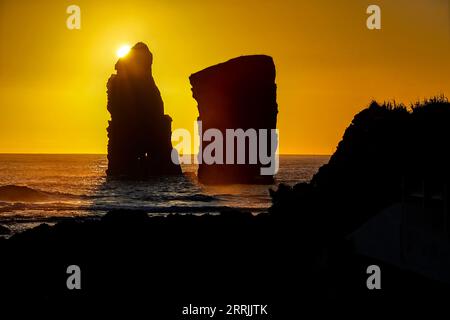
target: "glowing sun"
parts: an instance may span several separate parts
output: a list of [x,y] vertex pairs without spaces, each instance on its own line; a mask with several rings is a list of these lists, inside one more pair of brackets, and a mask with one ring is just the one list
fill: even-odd
[[124,45],[122,46],[118,49],[116,53],[119,58],[121,58],[128,54],[131,48],[129,45]]

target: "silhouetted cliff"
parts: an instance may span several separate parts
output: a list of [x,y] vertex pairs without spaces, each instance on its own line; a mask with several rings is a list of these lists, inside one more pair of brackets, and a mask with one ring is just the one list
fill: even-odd
[[[267,129],[267,152],[269,155],[272,145],[270,139],[270,129],[276,129],[278,108],[276,100],[275,66],[271,57],[260,55],[242,56],[214,66],[209,67],[190,76],[190,80],[192,87],[193,96],[198,103],[199,116],[198,120],[202,121],[202,132],[212,128],[220,130],[224,139],[224,146],[232,141],[227,140],[226,129],[254,129],[258,135],[260,129]],[[273,175],[261,175],[260,168],[263,166],[256,153],[257,161],[253,164],[249,164],[249,142],[246,142],[245,150],[246,164],[237,164],[237,147],[234,139],[234,164],[226,164],[226,147],[223,148],[223,164],[209,164],[203,163],[199,165],[198,176],[200,181],[208,184],[231,183],[273,183]],[[211,142],[203,142],[200,152],[204,151]],[[257,136],[258,151],[260,140]]]
[[410,110],[402,105],[371,103],[369,107],[356,115],[344,135],[328,164],[322,166],[309,184],[302,183],[292,187],[280,186],[278,192],[272,192],[273,202],[272,212],[280,213],[295,210],[305,219],[313,219],[319,224],[325,220],[342,232],[352,230],[381,209],[392,203],[401,199],[402,195],[417,188],[419,191],[425,181],[429,190],[442,188],[444,182],[449,182],[450,103],[444,98],[434,98],[411,106]]
[[139,178],[170,174],[181,174],[180,166],[173,164],[171,158],[172,145],[171,140],[171,118],[164,114],[163,100],[152,76],[152,69],[153,57],[147,46],[142,43],[137,43],[131,50],[128,55],[118,60],[115,66],[117,73],[112,75],[108,81],[108,110],[112,116],[107,130],[109,139],[108,150],[108,176]]

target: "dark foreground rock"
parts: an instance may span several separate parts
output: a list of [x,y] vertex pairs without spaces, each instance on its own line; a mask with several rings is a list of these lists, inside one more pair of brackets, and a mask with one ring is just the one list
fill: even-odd
[[4,226],[0,225],[0,235],[7,235],[11,233],[11,230],[8,228]]
[[[331,226],[303,225],[303,217],[285,216],[281,218],[268,214],[254,215],[231,211],[218,216],[171,215],[166,217],[148,217],[144,212],[116,211],[108,214],[100,220],[86,221],[68,220],[51,227],[43,225],[0,242],[2,261],[0,265],[1,301],[8,305],[32,303],[39,305],[41,310],[59,307],[75,311],[99,308],[108,314],[125,309],[129,316],[135,312],[153,319],[185,319],[181,314],[182,307],[190,304],[205,305],[218,305],[225,310],[227,304],[269,304],[270,319],[285,319],[312,311],[316,314],[330,311],[339,312],[349,304],[369,307],[374,303],[378,307],[402,294],[406,302],[419,300],[423,303],[422,290],[433,291],[433,297],[443,297],[446,287],[382,264],[384,292],[369,292],[365,286],[367,266],[375,262],[353,254],[351,248],[343,238],[337,237]],[[81,290],[68,290],[66,284],[68,276],[66,270],[69,265],[78,265],[81,269]],[[230,318],[222,314],[217,319]],[[320,308],[316,306],[328,306],[333,309]]]
[[181,174],[180,167],[172,162],[171,157],[172,148],[171,139],[171,118],[164,114],[164,107],[160,92],[154,81],[152,74],[153,57],[147,46],[142,43],[137,43],[131,50],[128,55],[118,60],[115,66],[117,73],[112,75],[107,83],[108,93],[108,110],[111,115],[108,130],[108,176],[143,179],[154,176],[177,174]]
[[[257,158],[254,163],[250,163],[250,144],[246,141],[245,152],[246,164],[237,164],[237,155],[238,149],[236,139],[227,137],[226,130],[231,129],[255,130],[257,137],[256,145],[260,151],[260,143],[264,142],[259,134],[260,129],[267,130],[266,141],[267,148],[265,154],[270,156],[271,147],[275,150],[277,141],[271,142],[271,129],[276,129],[278,107],[276,99],[275,66],[272,57],[261,55],[239,57],[217,65],[209,67],[190,76],[193,95],[198,104],[199,115],[198,120],[202,122],[202,131],[205,132],[209,129],[217,129],[222,133],[224,149],[215,151],[223,153],[223,163],[208,164],[204,162],[199,165],[198,174],[199,181],[208,184],[241,183],[273,183],[273,175],[261,175],[261,168],[268,164],[262,164],[256,149],[251,154]],[[226,163],[227,151],[225,147],[227,143],[234,146],[233,164]],[[204,141],[199,152],[204,153],[206,149],[211,147],[212,142]]]

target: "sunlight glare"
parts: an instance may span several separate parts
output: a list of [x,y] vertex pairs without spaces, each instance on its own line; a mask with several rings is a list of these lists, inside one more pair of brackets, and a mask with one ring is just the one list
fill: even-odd
[[116,53],[119,58],[121,58],[128,54],[131,48],[129,45],[124,45],[122,46],[118,49]]

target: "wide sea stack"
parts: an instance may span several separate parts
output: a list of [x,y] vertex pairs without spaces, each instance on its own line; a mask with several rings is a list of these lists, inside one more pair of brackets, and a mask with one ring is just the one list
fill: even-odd
[[[254,55],[235,58],[223,63],[209,67],[190,76],[190,80],[194,99],[198,102],[199,119],[202,123],[203,133],[209,129],[219,129],[224,139],[224,146],[234,142],[227,140],[226,129],[241,129],[245,131],[253,128],[257,133],[261,129],[267,129],[267,150],[271,150],[270,129],[276,129],[278,107],[276,99],[275,66],[272,58],[264,55]],[[273,175],[261,175],[261,169],[263,165],[258,157],[257,163],[249,165],[249,148],[247,143],[245,149],[246,164],[237,164],[236,158],[237,154],[236,143],[234,143],[234,164],[223,163],[207,164],[203,162],[199,165],[198,176],[200,182],[208,184],[249,183],[273,183]],[[203,152],[210,142],[204,140],[199,151]],[[226,159],[226,147],[223,147],[224,159]],[[258,150],[260,144],[258,135]]]

